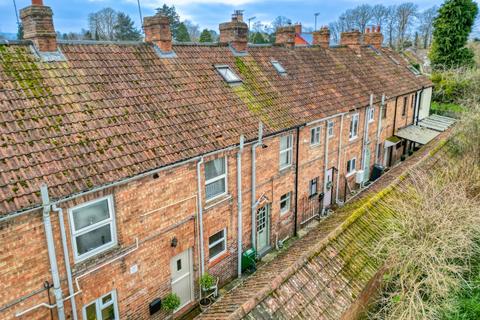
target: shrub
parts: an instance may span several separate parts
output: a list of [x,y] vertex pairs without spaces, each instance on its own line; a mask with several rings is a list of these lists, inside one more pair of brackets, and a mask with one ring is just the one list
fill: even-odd
[[203,290],[205,291],[209,289],[213,286],[214,286],[216,281],[214,277],[208,273],[204,273],[201,277],[200,280],[200,284]]
[[173,293],[169,293],[163,300],[162,307],[162,309],[168,312],[172,312],[176,310],[176,309],[180,307],[180,299],[177,294]]

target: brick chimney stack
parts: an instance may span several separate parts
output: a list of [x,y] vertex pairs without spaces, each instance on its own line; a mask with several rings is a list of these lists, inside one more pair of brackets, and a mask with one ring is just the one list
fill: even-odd
[[24,39],[31,40],[39,52],[57,52],[57,47],[56,34],[53,22],[53,13],[50,7],[44,6],[42,0],[32,0],[32,4],[29,6],[20,10],[20,15],[22,22],[24,34]]
[[230,22],[221,23],[219,26],[220,33],[220,37],[219,42],[224,43],[230,44],[233,49],[238,52],[246,52],[248,44],[248,26],[243,20],[243,13],[240,11],[235,11]]
[[294,47],[295,45],[296,26],[286,26],[282,27],[278,27],[276,33],[276,39],[275,43],[284,45],[286,47]]
[[172,36],[170,28],[169,18],[158,13],[153,16],[145,17],[143,22],[143,26],[145,34],[145,41],[154,43],[162,52],[172,52]]
[[353,49],[359,49],[361,45],[361,35],[360,31],[356,30],[351,31],[347,32],[342,32],[341,35],[341,40],[340,44],[344,46],[347,46]]
[[330,44],[330,32],[329,27],[325,26],[320,29],[320,30],[313,32],[313,45],[317,45],[323,48],[329,48]]
[[383,42],[384,38],[382,32],[381,34],[381,30],[380,26],[375,27],[372,27],[371,31],[370,28],[367,28],[365,33],[364,36],[364,41],[365,45],[370,45],[378,49],[382,47]]
[[302,32],[302,24],[300,23],[298,23],[294,25],[295,29],[295,33],[297,34],[301,34]]

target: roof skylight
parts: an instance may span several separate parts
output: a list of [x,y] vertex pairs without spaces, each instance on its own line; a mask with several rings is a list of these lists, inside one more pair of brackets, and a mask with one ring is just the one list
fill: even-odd
[[421,73],[417,68],[411,65],[409,65],[408,68],[414,75],[419,76]]
[[287,73],[286,71],[283,67],[278,61],[274,60],[271,61],[271,62],[273,66],[280,75],[286,75]]
[[227,83],[232,84],[237,84],[242,82],[241,78],[234,73],[230,68],[229,66],[225,65],[221,65],[219,66],[215,66],[215,67],[218,72],[223,78]]

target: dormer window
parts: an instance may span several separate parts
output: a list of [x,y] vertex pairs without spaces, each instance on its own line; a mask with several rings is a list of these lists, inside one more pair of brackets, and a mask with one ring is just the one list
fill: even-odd
[[287,74],[286,70],[283,67],[278,61],[274,60],[270,62],[272,63],[272,64],[275,69],[279,74],[283,76]]
[[215,67],[218,72],[228,84],[238,84],[242,83],[242,82],[241,78],[236,75],[230,68],[229,66],[225,65],[218,65],[220,66],[215,66]]
[[419,70],[415,67],[411,65],[409,65],[408,68],[414,75],[419,76],[421,74]]

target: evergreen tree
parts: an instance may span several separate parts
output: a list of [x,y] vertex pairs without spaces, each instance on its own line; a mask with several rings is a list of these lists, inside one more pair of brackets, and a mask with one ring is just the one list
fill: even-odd
[[433,41],[430,56],[433,69],[452,68],[465,66],[470,67],[474,67],[474,54],[472,50],[466,47],[469,35],[471,33],[475,18],[478,12],[478,5],[472,0],[447,0],[440,9],[438,15],[434,21]]
[[251,38],[251,42],[255,44],[263,44],[268,43],[262,33],[258,32],[255,32]]
[[126,14],[120,11],[117,16],[117,20],[114,27],[115,39],[123,41],[137,41],[141,40],[141,32],[134,27],[134,23],[130,17]]
[[186,27],[184,23],[180,23],[177,30],[177,34],[175,39],[179,42],[189,42],[191,41],[190,36]]
[[200,35],[199,42],[203,43],[208,42],[213,42],[213,39],[211,34],[209,30],[208,29],[204,29],[201,33]]
[[157,13],[167,17],[169,18],[171,31],[172,35],[175,40],[180,41],[177,38],[178,29],[180,24],[180,18],[174,6],[169,7],[168,5],[164,4],[161,8],[157,8]]
[[24,36],[23,26],[22,23],[19,23],[18,25],[17,34],[17,38],[18,40],[22,40]]

